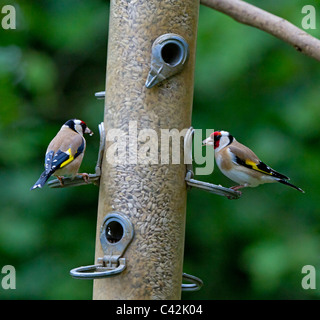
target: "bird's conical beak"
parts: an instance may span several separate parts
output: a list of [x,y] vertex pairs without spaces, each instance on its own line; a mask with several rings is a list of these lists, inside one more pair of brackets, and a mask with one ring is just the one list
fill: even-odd
[[91,131],[88,127],[86,128],[84,133],[86,133],[90,135],[91,136],[94,134],[93,131]]
[[207,139],[203,140],[202,145],[203,146],[210,145],[214,146],[214,139],[210,138],[212,137],[210,135]]

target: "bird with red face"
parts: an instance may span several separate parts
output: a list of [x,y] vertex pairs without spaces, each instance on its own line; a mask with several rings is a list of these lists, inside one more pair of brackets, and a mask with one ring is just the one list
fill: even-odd
[[215,158],[217,165],[223,174],[235,182],[240,184],[231,188],[236,191],[245,187],[255,187],[261,184],[278,182],[291,187],[299,191],[304,193],[303,190],[288,182],[290,178],[276,171],[261,161],[253,151],[244,145],[240,143],[227,131],[214,131],[208,138],[203,141],[203,145],[210,145],[214,147],[215,153]]

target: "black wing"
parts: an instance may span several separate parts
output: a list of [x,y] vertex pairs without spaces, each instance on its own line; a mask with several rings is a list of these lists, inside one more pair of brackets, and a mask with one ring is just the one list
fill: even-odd
[[243,160],[236,156],[236,163],[240,165],[244,166],[253,170],[258,171],[267,175],[270,175],[280,179],[288,180],[290,179],[286,176],[276,171],[261,161],[260,161],[257,163],[254,162],[250,160]]
[[74,155],[72,153],[71,147],[66,151],[58,150],[54,155],[54,151],[49,151],[46,156],[45,163],[45,168],[46,172],[50,172],[52,173],[61,168],[65,166],[71,162],[76,158],[83,152],[85,145],[84,139],[82,139],[82,143],[76,151]]

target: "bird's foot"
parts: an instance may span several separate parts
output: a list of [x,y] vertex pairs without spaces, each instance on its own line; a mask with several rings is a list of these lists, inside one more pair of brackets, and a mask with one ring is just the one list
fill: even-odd
[[64,182],[63,181],[64,177],[62,176],[56,176],[60,183],[61,187],[64,187]]
[[[247,186],[241,185],[237,185],[239,186],[234,186],[229,188],[239,193],[241,197],[242,193],[241,191],[237,191],[240,189],[245,187]],[[237,199],[232,196],[228,196],[226,197],[230,200]]]
[[[231,187],[229,188],[235,191],[237,191],[242,188],[247,187],[244,185],[240,185]],[[239,192],[241,193],[240,190]]]
[[78,173],[76,174],[82,176],[83,180],[87,183],[89,182],[89,175],[86,173]]
[[[231,196],[227,196],[228,199],[231,200],[238,199],[236,197],[229,195]],[[237,191],[241,197],[242,193],[241,191]]]

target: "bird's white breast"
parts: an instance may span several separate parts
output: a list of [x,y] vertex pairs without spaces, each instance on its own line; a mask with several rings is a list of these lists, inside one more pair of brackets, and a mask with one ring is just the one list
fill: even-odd
[[[272,177],[261,175],[254,171],[243,166],[237,164],[232,160],[233,156],[229,149],[225,150],[228,151],[223,154],[222,152],[215,153],[215,157],[217,165],[222,173],[227,177],[238,184],[252,187],[256,187],[260,184],[274,182],[274,180]],[[255,176],[258,174],[260,177]]]

